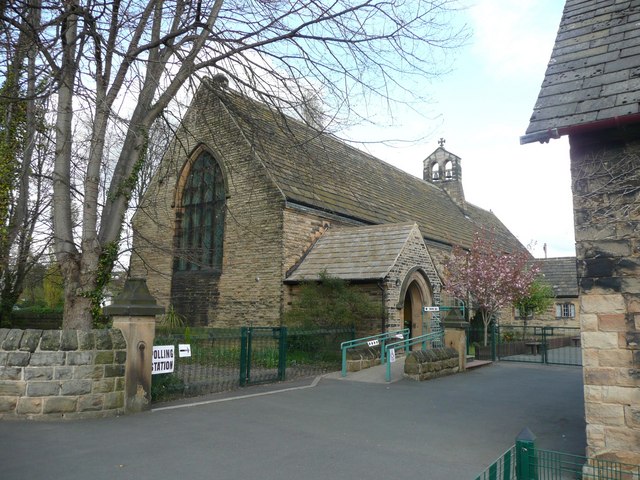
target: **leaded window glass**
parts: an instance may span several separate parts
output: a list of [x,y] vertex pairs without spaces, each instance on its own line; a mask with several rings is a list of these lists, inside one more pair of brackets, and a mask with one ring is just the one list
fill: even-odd
[[219,165],[210,153],[205,152],[200,154],[192,165],[183,188],[181,199],[181,207],[178,212],[177,224],[177,254],[174,268],[179,271],[211,269],[219,271],[222,263],[224,224],[225,190],[222,173]]

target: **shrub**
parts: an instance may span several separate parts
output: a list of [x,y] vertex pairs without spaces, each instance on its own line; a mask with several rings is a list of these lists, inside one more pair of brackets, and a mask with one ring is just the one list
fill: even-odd
[[299,294],[293,301],[290,309],[285,314],[285,323],[290,326],[297,326],[305,328],[336,328],[353,326],[365,319],[381,318],[383,313],[380,303],[375,301],[365,293],[344,280],[332,277],[323,272],[320,276],[320,280],[304,282],[300,288]]

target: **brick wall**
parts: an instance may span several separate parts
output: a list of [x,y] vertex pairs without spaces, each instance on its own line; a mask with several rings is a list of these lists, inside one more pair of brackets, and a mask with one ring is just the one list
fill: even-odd
[[122,414],[124,405],[124,383],[126,352],[126,342],[120,330],[95,330],[86,332],[73,330],[36,330],[0,329],[0,418],[27,418],[34,419],[63,418],[67,419],[101,417]]
[[640,128],[630,127],[624,132],[610,132],[570,137],[574,203],[574,210],[580,296],[588,454],[630,463],[640,464],[640,182],[640,142],[626,140],[626,138],[640,138]]

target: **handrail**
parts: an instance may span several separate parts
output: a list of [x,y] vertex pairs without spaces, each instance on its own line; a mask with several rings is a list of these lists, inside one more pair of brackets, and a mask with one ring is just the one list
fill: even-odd
[[442,344],[444,339],[444,334],[441,332],[431,332],[433,333],[424,334],[420,336],[392,343],[386,345],[385,349],[386,365],[386,381],[391,382],[391,362],[388,354],[391,349],[401,345],[405,348],[405,354],[409,347],[421,343],[422,345],[422,350],[427,350],[427,342],[437,340]]
[[346,351],[350,348],[364,345],[373,346],[381,345],[381,363],[384,363],[384,355],[386,340],[393,338],[402,338],[398,336],[408,337],[410,330],[407,328],[400,330],[392,331],[370,336],[347,341],[341,343],[342,361],[342,367],[341,376],[345,377],[347,374],[346,355]]

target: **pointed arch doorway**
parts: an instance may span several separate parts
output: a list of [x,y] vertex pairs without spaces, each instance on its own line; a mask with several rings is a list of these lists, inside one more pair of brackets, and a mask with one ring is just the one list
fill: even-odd
[[408,328],[410,332],[410,337],[415,337],[427,333],[428,326],[423,324],[422,306],[427,305],[432,305],[432,296],[430,286],[426,278],[422,275],[420,271],[414,271],[407,276],[404,283],[405,287],[402,290],[403,294],[401,318],[403,319],[403,328]]

